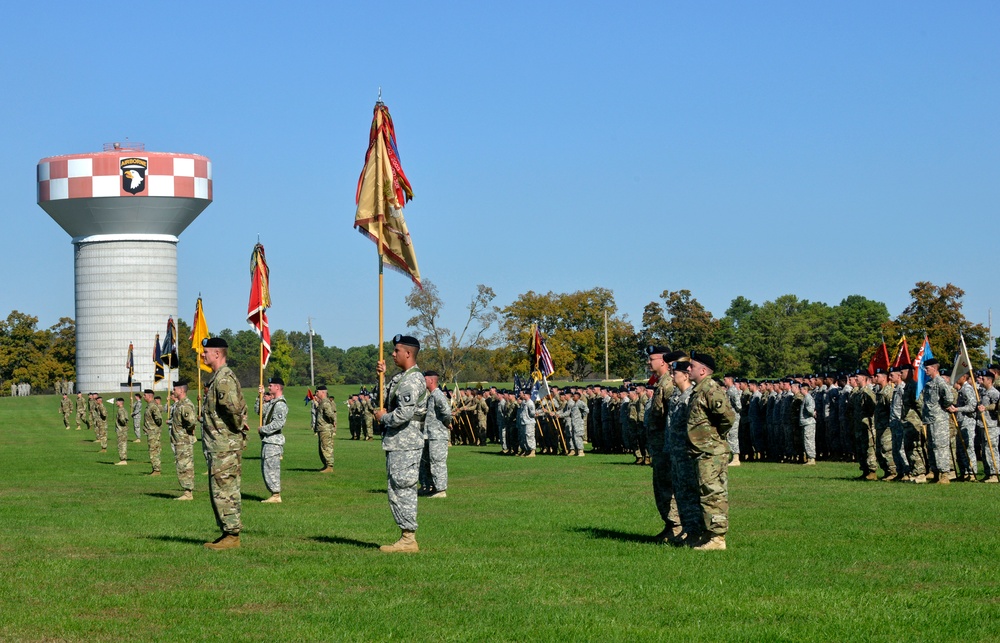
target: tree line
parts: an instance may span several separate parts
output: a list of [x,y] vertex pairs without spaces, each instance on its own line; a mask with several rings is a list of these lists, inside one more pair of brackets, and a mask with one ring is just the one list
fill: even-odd
[[[531,324],[538,324],[556,366],[555,379],[605,379],[605,353],[611,379],[646,377],[642,347],[652,343],[713,354],[720,371],[753,378],[772,378],[797,373],[843,372],[865,367],[877,347],[885,340],[891,351],[904,334],[914,352],[926,333],[938,358],[948,362],[957,351],[960,335],[964,336],[975,367],[986,366],[989,328],[969,322],[962,311],[963,290],[956,286],[918,282],[910,292],[911,302],[893,319],[884,303],[853,294],[835,305],[805,300],[791,294],[758,304],[738,295],[720,318],[712,314],[687,290],[665,290],[645,307],[638,328],[618,310],[612,290],[600,287],[569,293],[523,293],[505,307],[494,306],[495,293],[489,286],[479,285],[467,306],[463,327],[455,332],[442,325],[443,302],[435,285],[426,279],[422,290],[415,288],[405,299],[413,314],[407,326],[422,341],[421,366],[438,370],[446,381],[508,381],[529,371],[528,337]],[[35,390],[51,390],[57,380],[75,380],[75,323],[68,317],[48,329],[37,328],[38,318],[14,310],[0,325],[0,392],[12,382],[29,382]],[[327,345],[320,334],[312,335],[315,384],[375,385],[376,344],[346,348]],[[311,385],[308,332],[277,330],[272,333],[268,375],[279,373],[288,385]],[[252,330],[224,330],[219,333],[229,344],[229,364],[245,386],[257,385],[260,340]],[[178,319],[180,376],[193,381],[197,376],[188,323]]]

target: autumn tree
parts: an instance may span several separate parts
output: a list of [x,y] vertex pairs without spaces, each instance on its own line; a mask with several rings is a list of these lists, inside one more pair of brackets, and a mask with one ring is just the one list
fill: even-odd
[[75,378],[75,325],[72,319],[64,318],[48,329],[41,330],[37,328],[38,318],[15,310],[10,313],[6,319],[0,322],[0,380],[7,391],[9,382],[27,382],[36,390],[50,389],[58,380],[71,380]]
[[662,305],[655,301],[648,303],[644,310],[642,328],[640,335],[646,344],[664,344],[675,350],[707,352],[715,358],[718,372],[731,372],[736,369],[738,361],[730,345],[732,337],[726,331],[727,327],[700,303],[689,290],[683,289],[678,291],[665,290],[661,293]]
[[492,338],[487,334],[497,320],[497,308],[491,305],[496,293],[488,286],[479,283],[476,293],[466,307],[468,313],[463,326],[459,333],[442,326],[441,315],[444,303],[436,286],[429,280],[424,280],[421,289],[415,286],[405,301],[415,314],[407,322],[407,326],[414,330],[421,343],[421,364],[437,369],[444,381],[450,381],[459,374],[470,369],[472,354],[490,348]]
[[959,338],[963,334],[974,368],[985,365],[986,354],[985,349],[988,339],[989,331],[984,325],[969,323],[962,311],[964,290],[950,283],[942,287],[926,281],[920,281],[910,290],[911,302],[897,318],[885,324],[886,336],[896,338],[903,335],[918,340],[909,342],[911,348],[919,346],[926,332],[933,351],[942,362],[950,362],[958,352]]

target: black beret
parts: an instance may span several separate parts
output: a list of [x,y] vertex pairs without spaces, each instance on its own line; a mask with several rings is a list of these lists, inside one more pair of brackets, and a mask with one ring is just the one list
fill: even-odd
[[642,350],[647,356],[651,356],[657,354],[663,354],[669,352],[669,348],[664,346],[656,345],[648,345]]
[[283,386],[286,384],[281,377],[277,375],[275,375],[268,379],[268,384],[275,384]]
[[398,345],[410,346],[414,347],[419,350],[420,344],[418,340],[414,337],[406,335],[396,334],[392,341],[394,345],[400,344]]
[[874,369],[873,375],[880,374],[884,374],[888,372],[885,368],[879,367],[878,367]]
[[148,394],[153,395],[154,393],[155,392],[151,389],[144,389],[143,392],[143,394]]
[[924,366],[931,366],[938,365],[939,361],[935,358],[926,359],[923,363]]
[[942,368],[941,370],[940,368],[940,374],[943,376],[949,376],[951,373],[950,369],[946,368]]
[[674,362],[673,367],[675,371],[687,372],[690,367],[690,360],[685,360],[683,361]]
[[202,340],[202,346],[205,348],[228,348],[227,342],[223,339],[219,337],[210,337]]
[[437,371],[431,370],[427,370],[422,374],[426,377],[439,377],[439,373]]
[[320,385],[316,390],[317,392],[322,391],[326,391],[328,390],[326,386],[324,385]]
[[187,379],[183,378],[181,378],[173,383],[174,388],[175,387],[188,387],[189,383]]
[[995,376],[993,372],[988,369],[983,369],[980,374],[981,376],[990,378],[991,379],[995,379]]
[[716,365],[715,360],[710,355],[703,353],[699,353],[695,351],[691,351],[690,359],[704,365],[714,372]]
[[912,369],[912,364],[908,363],[904,363],[906,364],[901,364],[896,367],[896,371],[899,372]]

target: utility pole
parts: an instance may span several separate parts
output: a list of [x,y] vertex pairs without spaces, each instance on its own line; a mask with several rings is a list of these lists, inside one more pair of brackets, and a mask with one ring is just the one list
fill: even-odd
[[313,352],[313,332],[311,324],[311,317],[307,319],[309,331],[309,342],[310,364],[310,371],[311,385],[314,390],[315,387],[314,361]]
[[607,311],[605,308],[604,313],[604,337],[605,349],[604,353],[605,361],[605,380],[609,380],[609,370],[608,347],[608,336],[607,315]]

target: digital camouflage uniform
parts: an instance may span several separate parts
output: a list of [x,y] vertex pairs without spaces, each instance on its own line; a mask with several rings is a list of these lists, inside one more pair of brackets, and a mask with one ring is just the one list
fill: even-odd
[[380,419],[380,427],[383,432],[382,448],[386,453],[387,487],[389,505],[395,521],[402,531],[416,532],[417,526],[417,487],[419,476],[419,468],[424,439],[423,432],[427,403],[426,382],[420,369],[415,365],[406,370],[393,376],[387,385],[386,412]]
[[170,437],[175,457],[176,471],[180,487],[185,491],[194,491],[194,460],[193,451],[195,439],[194,433],[198,423],[197,411],[189,398],[186,397],[171,408]]
[[[1000,403],[1000,392],[993,385],[988,388],[980,387],[980,404],[984,407],[984,411],[977,414],[977,433],[981,435],[984,471],[987,478],[997,475],[997,441],[1000,436],[997,419],[998,403]],[[982,422],[984,417],[986,421],[986,426]]]
[[131,413],[135,437],[136,440],[141,439],[141,431],[143,414],[142,411],[142,400],[133,398],[131,406]]
[[108,412],[104,402],[97,401],[94,407],[93,414],[93,421],[96,439],[99,443],[103,452],[107,447],[107,424]]
[[337,412],[335,400],[330,396],[319,401],[316,410],[316,420],[314,430],[318,437],[318,447],[320,458],[324,468],[332,468],[334,464],[334,442],[337,425]]
[[71,424],[73,408],[73,405],[71,401],[68,397],[62,397],[60,404],[60,412],[62,415],[65,429],[69,430]]
[[535,434],[536,410],[533,400],[528,399],[520,402],[517,412],[517,421],[519,442],[519,446],[522,453],[527,454],[536,450]]
[[799,422],[802,435],[803,448],[807,460],[815,460],[816,456],[816,410],[815,399],[807,393],[803,398],[800,410]]
[[735,417],[733,428],[729,433],[728,440],[732,453],[736,456],[740,456],[740,452],[739,432],[738,428],[742,420],[741,414],[743,410],[741,391],[734,385],[725,390]]
[[159,472],[161,467],[161,429],[163,422],[162,412],[159,406],[154,402],[149,402],[146,405],[143,421],[143,430],[147,439],[150,460],[153,472]]
[[452,420],[452,407],[441,389],[437,388],[427,395],[424,428],[424,443],[420,466],[420,485],[425,489],[433,489],[438,492],[445,491],[448,486],[447,462],[449,435],[449,426]]
[[[286,400],[282,395],[264,403],[263,414],[263,423],[258,432],[261,438],[261,469],[263,479],[268,490],[273,494],[281,494],[280,466],[285,438],[282,432],[287,419],[288,407]],[[255,411],[259,411],[260,399],[255,402]]]
[[935,471],[939,473],[948,473],[953,470],[950,446],[950,426],[951,418],[947,408],[951,406],[954,400],[952,387],[939,374],[924,385],[921,395],[923,405],[922,412],[922,419],[928,430],[927,441],[928,455],[931,461],[929,465]]
[[123,405],[119,408],[116,404],[116,410],[115,423],[117,442],[117,448],[119,460],[123,462],[127,460],[127,447],[129,436],[128,424],[129,416],[127,409]]
[[898,475],[902,477],[909,474],[909,464],[905,454],[904,445],[903,409],[904,405],[904,394],[906,386],[906,382],[901,382],[893,386],[892,400],[890,406],[889,429],[890,427],[892,456]]
[[567,429],[566,441],[568,449],[583,453],[584,449],[584,436],[586,404],[581,400],[570,400],[561,410],[560,417],[565,420],[562,425]]
[[954,416],[958,424],[958,437],[955,449],[957,453],[957,461],[961,475],[974,477],[978,469],[978,465],[975,448],[975,433],[977,409],[976,393],[971,383],[967,380],[959,389],[956,398]]
[[361,438],[365,440],[369,440],[373,438],[374,415],[374,407],[372,399],[366,396],[361,399]]
[[207,386],[203,400],[203,446],[209,469],[209,488],[213,510],[219,527],[224,535],[238,535],[242,529],[241,514],[241,468],[243,451],[246,445],[247,419],[247,406],[238,380],[229,366],[222,366],[212,377]]
[[878,462],[876,457],[875,440],[874,415],[876,403],[875,393],[871,385],[867,384],[854,390],[851,397],[852,416],[854,424],[854,444],[856,451],[856,457],[862,474],[876,474],[878,467]]
[[651,455],[653,492],[655,505],[667,531],[673,531],[682,525],[675,496],[671,453],[667,443],[669,400],[676,390],[668,372],[659,378],[655,385],[650,406],[650,429],[648,437],[648,445]]
[[727,472],[731,454],[727,438],[735,417],[725,391],[709,376],[694,386],[689,405],[687,432],[690,452],[695,461],[704,528],[710,536],[725,536],[728,530],[728,481]]
[[895,460],[892,455],[891,411],[894,392],[893,384],[885,384],[876,394],[876,401],[874,413],[875,443],[876,458],[879,465],[884,471],[886,476],[892,477],[896,476],[898,471]]
[[703,520],[695,461],[690,452],[687,435],[687,424],[690,408],[690,401],[694,388],[693,382],[684,392],[675,388],[668,402],[667,448],[670,459],[672,479],[676,510],[683,530],[690,540],[696,538],[704,531]]
[[926,448],[926,429],[921,419],[922,399],[917,398],[915,382],[911,380],[906,382],[903,388],[902,420],[903,436],[903,448],[908,466],[907,472],[912,476],[924,476],[928,470],[925,456]]

